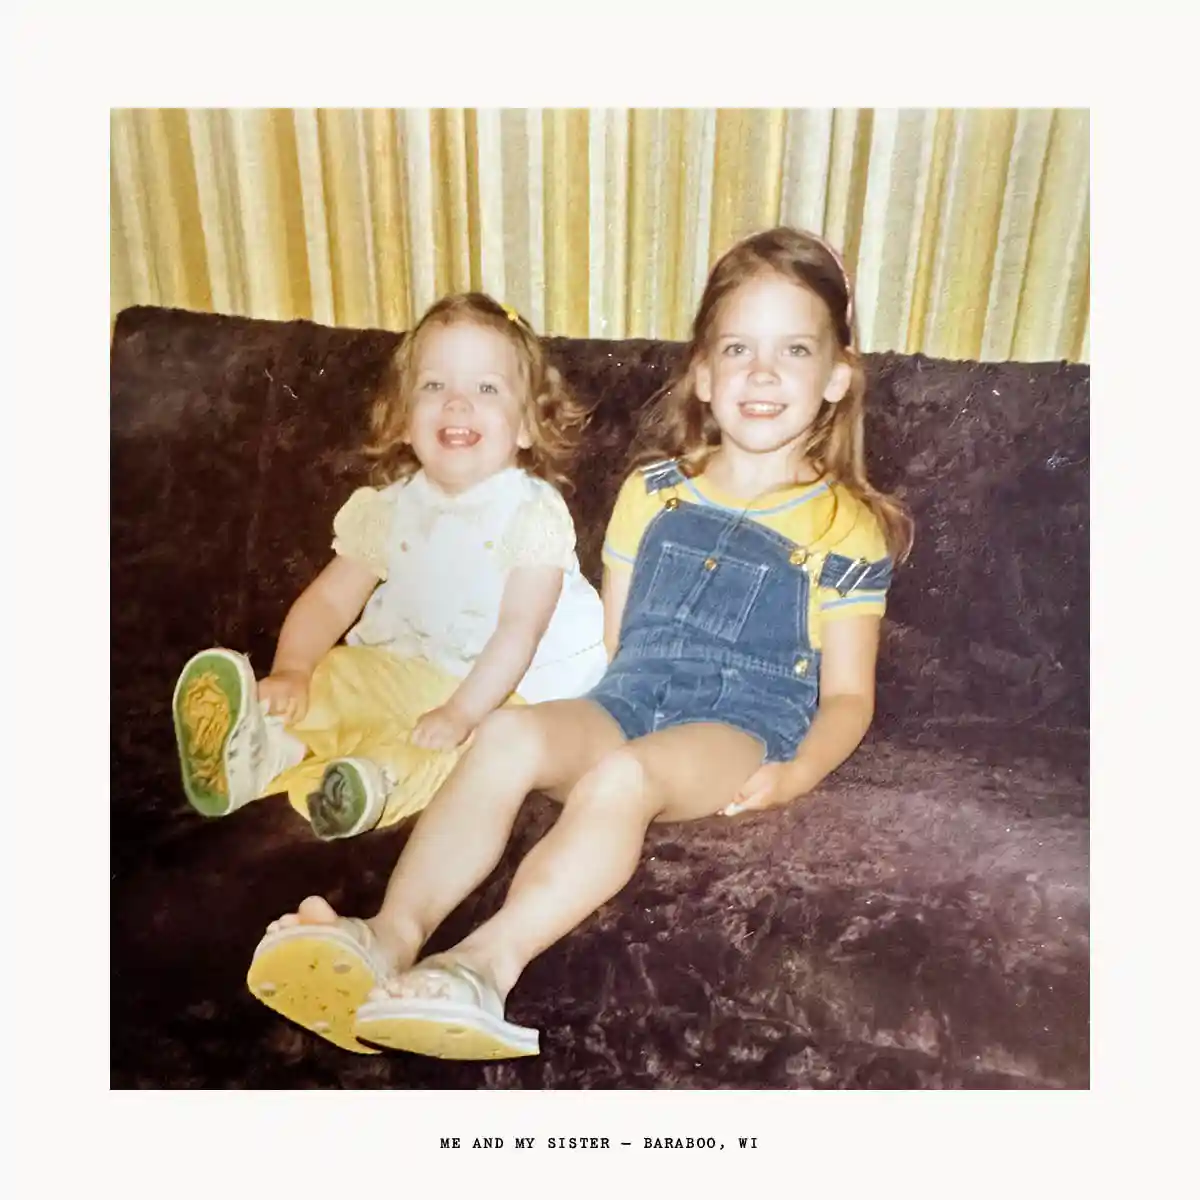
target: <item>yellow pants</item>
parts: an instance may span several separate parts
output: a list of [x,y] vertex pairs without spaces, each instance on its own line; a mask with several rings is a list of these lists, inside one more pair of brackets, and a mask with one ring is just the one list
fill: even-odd
[[[343,645],[333,648],[315,669],[309,688],[309,706],[302,720],[287,728],[309,751],[303,761],[272,779],[264,795],[286,792],[293,807],[308,818],[307,796],[316,791],[327,766],[334,758],[362,756],[391,771],[398,781],[388,800],[379,826],[391,825],[426,807],[460,758],[464,747],[444,752],[413,747],[410,738],[418,717],[447,702],[462,681],[421,659],[403,659],[382,648]],[[509,703],[522,703],[514,694]]]

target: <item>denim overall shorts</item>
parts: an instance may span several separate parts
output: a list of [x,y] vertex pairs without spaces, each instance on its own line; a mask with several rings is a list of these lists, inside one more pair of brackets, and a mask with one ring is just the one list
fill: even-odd
[[687,481],[674,459],[642,469],[648,493],[671,492],[646,528],[636,556],[616,654],[601,682],[586,695],[604,708],[630,740],[673,726],[716,721],[750,734],[764,745],[764,762],[790,761],[810,726],[817,707],[820,654],[812,648],[808,625],[810,588],[815,585],[833,587],[844,596],[853,591],[886,589],[893,573],[890,558],[872,563],[833,553],[815,554],[743,514],[706,501],[692,503],[672,493]]

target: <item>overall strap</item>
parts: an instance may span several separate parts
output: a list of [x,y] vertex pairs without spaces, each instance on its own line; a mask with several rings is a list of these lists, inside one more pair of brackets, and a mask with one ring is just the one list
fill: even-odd
[[652,494],[670,487],[678,486],[684,483],[686,479],[678,464],[678,460],[669,459],[654,462],[640,468],[645,484],[647,493]]
[[852,591],[885,590],[890,584],[893,571],[893,561],[889,556],[873,562],[861,558],[855,559],[835,553],[829,553],[824,561],[818,580],[819,586],[833,588],[843,597]]

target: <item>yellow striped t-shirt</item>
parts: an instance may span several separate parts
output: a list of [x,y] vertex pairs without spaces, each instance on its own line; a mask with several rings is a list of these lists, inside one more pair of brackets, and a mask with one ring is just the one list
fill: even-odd
[[843,596],[833,588],[816,585],[826,555],[831,552],[872,563],[888,556],[886,543],[877,519],[859,499],[842,486],[818,482],[782,489],[760,498],[749,505],[721,491],[702,475],[649,493],[640,470],[627,479],[619,493],[608,528],[603,551],[604,566],[615,572],[631,572],[646,527],[669,498],[724,510],[732,515],[743,513],[810,552],[807,569],[814,586],[810,588],[809,631],[813,649],[820,650],[822,625],[828,621],[861,616],[883,617],[886,607],[886,589],[854,590]]

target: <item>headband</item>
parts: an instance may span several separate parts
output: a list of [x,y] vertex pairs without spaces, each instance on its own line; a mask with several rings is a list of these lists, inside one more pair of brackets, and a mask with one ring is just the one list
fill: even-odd
[[825,250],[837,265],[842,277],[847,297],[846,316],[846,324],[853,340],[853,291],[849,275],[843,259],[839,252],[828,242],[818,235],[810,232],[809,236]]

